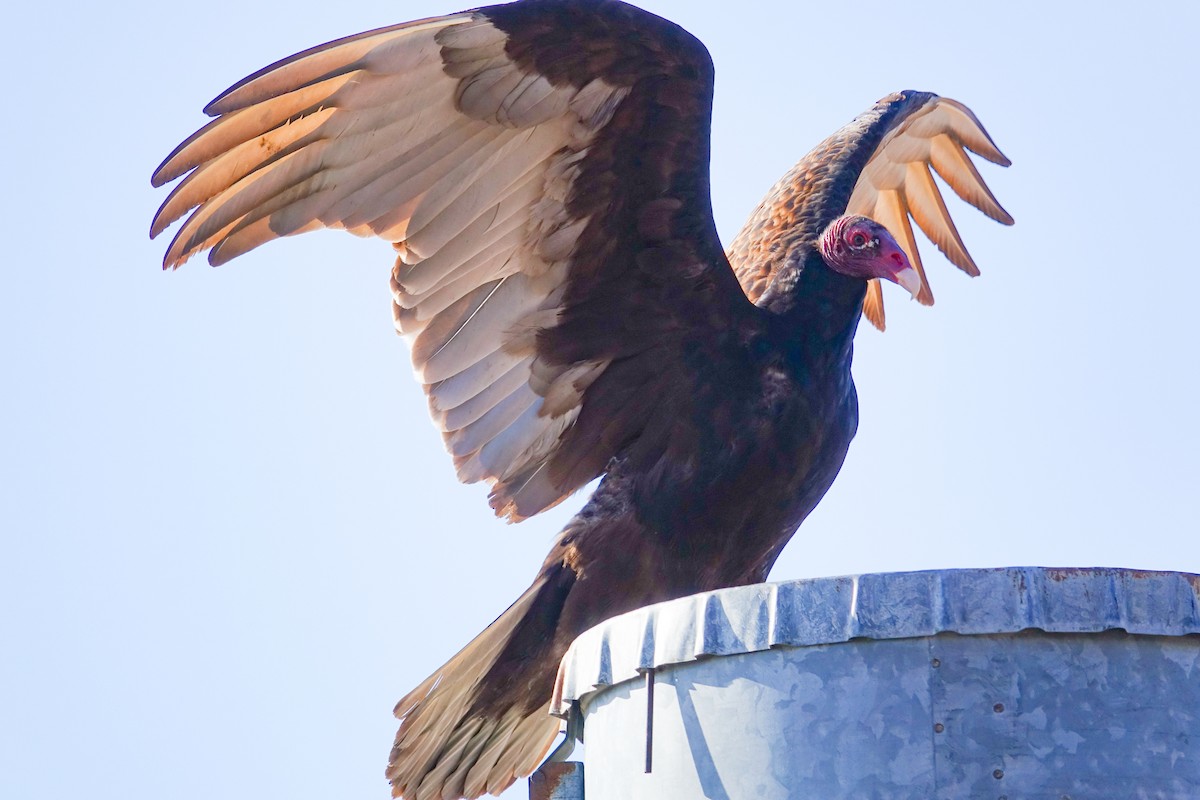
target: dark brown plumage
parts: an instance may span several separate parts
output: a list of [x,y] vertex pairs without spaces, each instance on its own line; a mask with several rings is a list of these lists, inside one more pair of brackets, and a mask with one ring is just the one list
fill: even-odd
[[782,548],[837,475],[858,422],[850,365],[853,337],[863,310],[882,328],[881,278],[902,283],[924,302],[933,302],[908,221],[909,213],[956,265],[976,273],[930,176],[930,164],[960,196],[998,220],[1009,222],[963,151],[1007,164],[971,113],[955,102],[917,91],[892,94],[818,147],[772,190],[726,255],[717,236],[710,208],[708,167],[713,68],[704,46],[676,25],[612,0],[526,0],[360,34],[293,56],[239,83],[207,107],[218,118],[174,151],[154,175],[156,186],[181,177],[152,224],[152,236],[191,211],[167,252],[166,267],[207,249],[215,265],[276,237],[334,226],[394,242],[398,255],[391,282],[398,330],[411,340],[413,360],[462,481],[489,481],[495,510],[513,520],[536,514],[600,475],[601,486],[558,538],[532,586],[506,613],[396,707],[401,724],[387,770],[397,796],[427,798],[497,793],[536,766],[559,728],[547,711],[557,663],[576,634],[616,613],[694,592],[762,581]]

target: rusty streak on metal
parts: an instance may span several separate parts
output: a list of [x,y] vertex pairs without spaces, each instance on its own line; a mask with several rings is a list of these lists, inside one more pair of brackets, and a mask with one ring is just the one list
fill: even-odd
[[552,762],[543,764],[529,779],[529,800],[568,800],[574,798],[582,798],[582,781],[583,765],[578,762]]

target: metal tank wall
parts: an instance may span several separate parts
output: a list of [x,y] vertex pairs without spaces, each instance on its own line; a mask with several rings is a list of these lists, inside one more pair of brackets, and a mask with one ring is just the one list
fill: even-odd
[[742,587],[659,604],[611,620],[579,637],[561,665],[554,708],[581,708],[585,743],[582,788],[554,796],[589,800],[742,798],[1072,798],[1200,798],[1200,576],[1123,570],[1014,568],[868,575]]

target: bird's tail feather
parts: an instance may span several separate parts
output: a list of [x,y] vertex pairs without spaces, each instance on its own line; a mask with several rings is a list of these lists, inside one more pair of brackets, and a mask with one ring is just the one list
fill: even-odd
[[519,778],[530,774],[544,757],[559,730],[559,720],[549,715],[549,686],[544,701],[530,712],[527,704],[514,704],[504,708],[479,710],[476,706],[485,680],[521,628],[540,615],[529,612],[544,601],[545,577],[535,582],[516,602],[470,643],[398,703],[394,713],[402,720],[389,760],[387,775],[393,786],[393,796],[415,800],[447,800],[451,798],[476,798],[486,793],[498,794]]

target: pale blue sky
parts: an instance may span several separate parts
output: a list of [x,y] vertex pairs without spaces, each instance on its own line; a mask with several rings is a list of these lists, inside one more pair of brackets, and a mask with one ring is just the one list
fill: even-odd
[[[3,208],[7,307],[0,319],[4,427],[0,431],[0,642],[0,797],[129,800],[387,798],[382,772],[395,726],[390,706],[506,607],[533,575],[552,536],[583,498],[516,528],[493,520],[480,487],[458,486],[391,324],[387,245],[338,234],[309,235],[267,246],[217,271],[195,262],[173,275],[158,271],[165,241],[150,243],[145,233],[164,192],[149,188],[150,170],[205,119],[199,109],[226,86],[273,60],[329,39],[394,22],[458,10],[432,1],[266,4],[213,0],[203,4],[20,8],[7,14]],[[861,329],[856,367],[863,421],[840,479],[779,560],[773,578],[964,566],[1097,565],[1200,571],[1195,505],[1200,464],[1195,307],[1198,166],[1196,159],[1196,4],[1125,4],[1118,15],[1080,4],[844,3],[714,4],[661,0],[643,5],[680,22],[710,45],[718,70],[714,148],[715,215],[727,242],[771,184],[810,147],[886,93],[903,87],[936,91],[972,106],[1015,166],[980,170],[1018,223],[1008,230],[952,199],[951,210],[984,275],[969,281],[927,246],[923,249],[939,305],[926,310],[889,291],[889,333]]]

